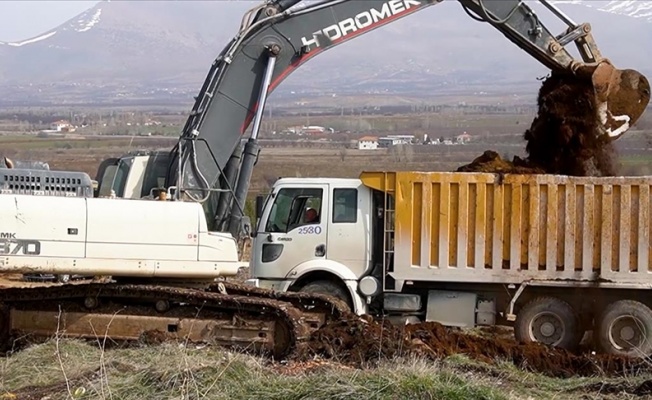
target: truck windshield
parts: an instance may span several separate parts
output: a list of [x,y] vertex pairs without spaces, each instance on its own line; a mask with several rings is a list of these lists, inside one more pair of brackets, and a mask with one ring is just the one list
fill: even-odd
[[319,223],[321,219],[321,211],[323,193],[323,189],[301,188],[286,188],[280,190],[276,195],[268,219],[266,226],[266,232],[281,232],[285,233],[304,225]]

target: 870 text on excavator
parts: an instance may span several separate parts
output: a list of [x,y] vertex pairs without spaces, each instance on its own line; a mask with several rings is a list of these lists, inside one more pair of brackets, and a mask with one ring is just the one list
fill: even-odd
[[[136,340],[154,331],[172,337],[264,350],[281,359],[302,348],[313,332],[346,316],[368,314],[404,322],[435,321],[454,326],[514,324],[518,341],[573,348],[585,330],[617,329],[608,324],[624,303],[639,314],[626,328],[636,327],[641,320],[652,329],[652,312],[622,298],[632,293],[639,295],[645,286],[621,277],[618,265],[581,258],[578,264],[555,264],[558,242],[554,235],[521,237],[516,224],[508,232],[496,224],[490,236],[488,214],[509,222],[513,207],[527,208],[516,195],[535,184],[491,174],[464,173],[436,174],[364,173],[360,179],[280,179],[268,197],[257,202],[257,223],[252,225],[242,209],[260,150],[257,140],[267,97],[290,73],[314,56],[355,37],[441,2],[437,0],[328,0],[298,7],[299,0],[270,0],[246,12],[239,31],[212,64],[176,146],[172,150],[132,154],[104,161],[98,169],[96,190],[85,173],[14,168],[0,169],[0,272],[99,275],[112,277],[110,282],[0,289],[0,346],[9,349],[16,334],[47,336],[60,332],[67,336],[93,338],[102,335],[117,340]],[[588,24],[578,24],[547,0],[538,1],[568,28],[558,35],[552,34],[531,7],[520,1],[457,0],[470,18],[489,24],[556,74],[592,86],[589,111],[596,122],[596,139],[614,141],[638,120],[649,101],[649,83],[638,71],[619,71],[599,53]],[[555,191],[568,183],[583,188],[629,184],[541,174],[531,179]],[[606,352],[618,354],[650,353],[645,337],[624,348],[616,339],[602,343]],[[569,295],[568,288],[609,292],[599,304]],[[254,278],[245,285],[221,281],[249,264]],[[251,262],[242,263],[238,242],[253,235]],[[320,218],[307,230],[303,216],[307,209],[321,209]],[[629,264],[645,265],[646,237],[640,237],[639,257]],[[512,201],[504,210],[499,202],[511,179]],[[569,217],[570,228],[591,229],[590,222]],[[575,43],[582,60],[575,59],[565,47]],[[648,181],[635,183],[648,189],[634,193],[649,196]],[[470,222],[479,236],[473,237],[465,228]],[[524,244],[526,257],[524,266],[518,246]],[[619,325],[620,338],[632,336]],[[424,203],[436,191],[438,202]],[[424,228],[416,221],[422,212]],[[537,224],[539,217],[524,222]]]

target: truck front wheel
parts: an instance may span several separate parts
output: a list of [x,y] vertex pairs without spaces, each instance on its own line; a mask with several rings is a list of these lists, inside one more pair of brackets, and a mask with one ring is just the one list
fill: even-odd
[[349,295],[344,287],[332,281],[323,280],[321,281],[317,281],[311,282],[303,286],[298,292],[321,294],[331,296],[336,298],[344,302],[348,305],[349,309],[353,309]]
[[644,304],[637,301],[627,300],[619,300],[608,305],[597,322],[596,337],[598,344],[603,352],[618,355],[632,357],[649,356],[652,352],[652,310]]
[[584,333],[580,331],[579,319],[573,308],[567,302],[551,297],[539,297],[526,304],[519,312],[516,319],[514,329],[515,338],[521,343],[530,343],[537,342],[552,346],[571,350],[578,346]]

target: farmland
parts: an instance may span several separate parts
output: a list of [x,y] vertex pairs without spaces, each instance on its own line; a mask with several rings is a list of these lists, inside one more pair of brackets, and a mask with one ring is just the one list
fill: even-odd
[[[364,169],[386,169],[433,171],[449,171],[471,161],[489,148],[507,158],[524,155],[523,134],[533,117],[534,109],[527,107],[505,107],[498,110],[477,106],[422,106],[402,108],[407,112],[382,112],[351,108],[338,115],[335,109],[311,109],[312,113],[302,109],[290,108],[265,119],[261,129],[263,150],[252,183],[252,195],[266,190],[275,179],[282,176],[355,177]],[[107,157],[118,157],[128,151],[150,149],[171,149],[185,121],[182,112],[169,110],[152,112],[109,112],[103,117],[100,111],[76,113],[70,121],[85,122],[89,125],[69,135],[41,137],[35,133],[47,127],[47,121],[65,117],[66,113],[28,113],[23,109],[0,117],[0,155],[21,160],[47,161],[52,169],[85,171],[94,178],[98,164]],[[617,142],[618,160],[621,174],[638,175],[652,173],[652,130],[648,130],[652,116],[646,113],[635,128]],[[471,141],[464,145],[435,145],[400,146],[388,149],[368,150],[356,150],[356,139],[371,135],[410,134],[419,139],[427,135],[431,138],[454,137],[464,132],[471,136]],[[311,137],[281,134],[288,127],[311,124],[334,127],[336,133]],[[158,125],[151,127],[140,122],[156,119]],[[142,136],[143,131],[157,133],[150,136]]]

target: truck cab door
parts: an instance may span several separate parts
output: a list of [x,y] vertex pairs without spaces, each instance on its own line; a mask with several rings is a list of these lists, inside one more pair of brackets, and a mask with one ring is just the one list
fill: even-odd
[[360,184],[355,186],[340,186],[332,188],[331,197],[331,218],[328,231],[328,244],[332,251],[328,254],[328,259],[343,265],[357,277],[361,277],[371,268],[371,196],[367,188]]
[[269,197],[261,219],[257,225],[257,230],[253,244],[252,261],[252,274],[260,279],[284,279],[291,270],[298,265],[310,260],[326,258],[327,249],[327,208],[329,192],[327,184],[304,184],[299,187],[291,187],[283,186]]

